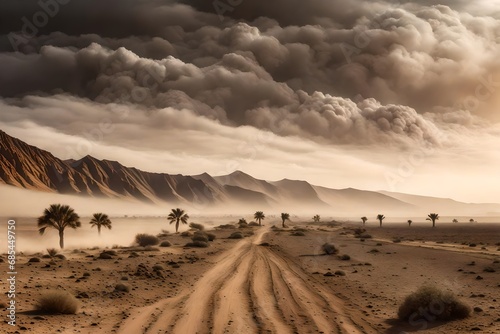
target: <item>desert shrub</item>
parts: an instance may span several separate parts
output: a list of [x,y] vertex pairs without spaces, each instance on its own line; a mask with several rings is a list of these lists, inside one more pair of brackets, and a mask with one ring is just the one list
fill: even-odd
[[130,292],[131,289],[129,285],[127,284],[121,283],[117,283],[119,284],[116,284],[114,291],[119,292]]
[[205,232],[197,231],[196,231],[193,236],[192,239],[193,241],[197,241],[208,242],[208,238]]
[[224,225],[220,225],[216,228],[221,229],[235,229],[236,227],[235,225],[229,224],[222,224]]
[[292,232],[291,235],[294,236],[305,236],[305,233],[301,231],[294,231],[296,232]]
[[155,265],[151,268],[155,271],[160,271],[164,270],[164,268],[161,264],[157,264]]
[[200,241],[194,241],[189,243],[188,243],[184,246],[187,247],[192,247],[205,248],[209,246],[208,242]]
[[206,234],[209,241],[214,241],[216,239],[216,235],[212,233],[208,233]]
[[78,307],[78,301],[73,295],[66,291],[58,290],[52,290],[43,293],[39,298],[37,303],[35,306],[37,310],[48,313],[73,314],[77,313]]
[[106,250],[102,252],[113,256],[115,256],[119,254],[114,250]]
[[322,245],[322,249],[325,253],[330,255],[339,253],[338,252],[338,249],[336,248],[334,244],[330,243],[326,243]]
[[205,229],[204,225],[192,222],[192,223],[189,224],[189,227],[193,229],[198,229],[196,230],[203,231]]
[[36,257],[32,257],[34,258],[30,258],[28,262],[31,263],[39,262],[41,261],[40,258]]
[[240,232],[236,232],[232,233],[229,237],[229,239],[242,239],[244,237],[242,233]]
[[259,224],[253,221],[249,223],[248,226],[253,227],[259,226]]
[[53,257],[59,258],[57,259],[65,260],[66,258],[66,256],[62,254],[57,254]]
[[159,251],[159,249],[160,248],[151,246],[147,246],[145,247],[144,247],[143,251]]
[[171,243],[169,241],[165,240],[166,241],[162,241],[160,244],[160,247],[170,247],[171,245]]
[[471,311],[470,307],[458,299],[453,293],[441,290],[432,286],[422,286],[415,292],[407,296],[398,309],[398,315],[399,319],[406,321],[415,316],[415,315],[422,316],[421,310],[425,310],[431,312],[433,316],[437,320],[445,320],[462,319],[468,317]]
[[340,260],[347,261],[351,259],[351,257],[349,255],[345,254],[341,256],[340,255]]
[[192,235],[192,233],[188,231],[185,231],[180,234],[182,237],[191,237]]
[[361,238],[366,239],[370,239],[373,237],[369,234],[363,233],[365,234],[361,234],[360,237]]
[[334,274],[338,276],[345,276],[346,274],[345,272],[341,270],[336,270]]
[[495,272],[495,269],[491,267],[487,266],[489,267],[485,267],[483,271],[486,272],[492,273]]
[[47,249],[46,249],[49,256],[52,257],[53,257],[59,253],[59,251],[57,249],[53,248],[49,248]]
[[151,246],[156,245],[159,243],[159,239],[155,236],[154,235],[142,234],[137,234],[135,238],[135,242],[140,246],[144,247],[147,246]]
[[103,253],[100,253],[99,258],[102,259],[113,259],[113,256],[110,254],[105,252],[101,252]]

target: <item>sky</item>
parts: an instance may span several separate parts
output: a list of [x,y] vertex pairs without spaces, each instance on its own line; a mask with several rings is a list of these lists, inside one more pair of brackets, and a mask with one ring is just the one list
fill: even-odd
[[177,1],[143,0],[64,0],[28,1],[5,0],[0,3],[0,130],[65,159],[77,159],[89,154],[97,158],[120,161],[124,165],[155,172],[222,175],[240,170],[265,180],[299,179],[327,187],[383,190],[452,198],[469,202],[500,202],[500,112],[500,1],[427,1],[255,0]]

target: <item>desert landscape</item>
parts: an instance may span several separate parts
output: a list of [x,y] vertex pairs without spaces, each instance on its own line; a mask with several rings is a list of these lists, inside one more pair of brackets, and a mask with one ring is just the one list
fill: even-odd
[[1,0],[0,13],[0,334],[307,334],[425,334],[500,333],[500,1],[409,0]]
[[[315,333],[462,333],[473,331],[496,334],[500,329],[500,315],[498,307],[500,260],[499,225],[494,223],[444,223],[433,229],[429,223],[411,224],[387,224],[381,228],[374,223],[302,220],[287,222],[284,229],[280,220],[265,219],[263,226],[250,226],[229,220],[224,224],[209,226],[227,220],[224,216],[214,221],[212,216],[209,224],[180,225],[181,233],[158,231],[158,239],[144,248],[131,241],[129,246],[116,246],[65,249],[61,251],[23,252],[18,255],[17,328],[13,330],[3,323],[6,333]],[[455,293],[471,310],[470,316],[463,320],[441,321],[433,319],[434,314],[420,315],[409,322],[398,319],[398,309],[406,297],[424,284]],[[65,291],[76,297],[77,311],[73,314],[55,314],[38,310],[36,306],[43,293],[52,290]],[[211,236],[208,247],[186,246],[200,229]],[[326,253],[325,244],[333,245],[337,252]],[[37,225],[35,220],[25,220],[26,224]],[[102,234],[114,232],[103,229]]]

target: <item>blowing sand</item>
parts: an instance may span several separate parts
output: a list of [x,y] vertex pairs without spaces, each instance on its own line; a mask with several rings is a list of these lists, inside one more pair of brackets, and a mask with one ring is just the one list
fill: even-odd
[[[237,240],[226,238],[235,230],[216,230],[217,237],[208,248],[183,248],[189,240],[179,235],[171,235],[168,239],[174,246],[149,250],[124,247],[115,249],[111,259],[99,259],[102,249],[67,250],[63,252],[66,259],[41,258],[41,262],[27,263],[37,253],[20,255],[18,259],[18,326],[13,328],[2,321],[0,332],[12,333],[117,333],[121,334],[164,333],[401,333],[409,332],[432,333],[500,332],[500,259],[498,225],[442,225],[437,227],[392,225],[365,228],[372,238],[357,239],[353,231],[361,226],[335,224],[301,225],[304,236],[293,235],[294,228],[276,229],[268,222],[266,226],[244,229],[245,238]],[[407,294],[428,283],[453,292],[476,310],[468,319],[444,323],[430,320],[413,324],[396,320],[398,307]],[[66,290],[79,297],[80,309],[76,315],[58,315],[38,314],[33,307],[42,291],[57,288]],[[340,251],[338,255],[324,255],[320,245],[327,242],[334,243]],[[117,282],[131,286],[129,292],[115,291]],[[339,259],[344,254],[350,256],[348,260]]]

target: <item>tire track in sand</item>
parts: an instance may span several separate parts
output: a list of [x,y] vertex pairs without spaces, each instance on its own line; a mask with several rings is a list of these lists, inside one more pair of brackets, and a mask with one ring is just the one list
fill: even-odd
[[162,300],[152,305],[137,310],[121,324],[118,334],[147,334],[170,333],[178,334],[233,333],[241,334],[248,333],[335,333],[344,334],[377,333],[370,325],[358,317],[352,317],[339,298],[300,268],[297,264],[276,252],[272,248],[259,245],[270,228],[260,228],[252,237],[243,239],[221,256],[220,260],[199,279],[191,289],[182,291],[175,297]]

